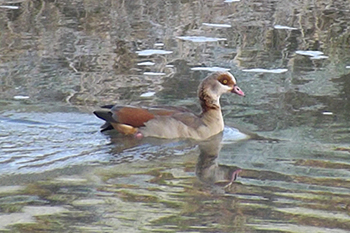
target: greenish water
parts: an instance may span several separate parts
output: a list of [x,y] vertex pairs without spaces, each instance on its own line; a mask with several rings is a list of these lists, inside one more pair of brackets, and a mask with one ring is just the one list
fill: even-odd
[[[349,4],[342,1],[295,2],[275,1],[244,1],[228,3],[215,1],[144,2],[140,1],[17,1],[0,4],[0,70],[0,231],[7,232],[348,232],[350,228],[350,88]],[[103,104],[168,105],[185,106],[194,110],[199,110],[195,92],[199,83],[209,72],[220,69],[232,71],[247,96],[243,98],[230,95],[223,96],[221,100],[226,127],[223,134],[203,143],[177,140],[173,141],[150,138],[139,140],[112,132],[99,133],[101,122],[91,112]],[[242,139],[235,126],[257,134],[262,138]],[[236,180],[229,186],[233,171],[242,170]]]

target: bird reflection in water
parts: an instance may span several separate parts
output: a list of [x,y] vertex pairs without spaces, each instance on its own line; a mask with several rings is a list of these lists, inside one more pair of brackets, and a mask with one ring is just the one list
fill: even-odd
[[199,179],[203,182],[208,185],[213,185],[224,186],[224,189],[231,187],[237,178],[239,174],[242,170],[238,168],[234,168],[229,166],[224,165],[220,165],[216,162],[219,155],[222,146],[221,142],[223,137],[223,133],[218,133],[220,134],[215,135],[209,139],[199,143],[199,148],[200,152],[196,166],[196,174]]
[[174,156],[175,150],[177,154],[181,150],[186,157],[186,153],[191,153],[199,148],[199,155],[197,160],[195,173],[201,183],[212,188],[218,188],[222,190],[229,188],[234,184],[239,174],[242,170],[236,167],[218,164],[217,160],[222,146],[223,133],[222,132],[204,141],[188,140],[169,140],[154,138],[145,138],[141,140],[131,136],[123,136],[119,134],[108,134],[110,137],[112,147],[110,152],[112,156],[109,161],[112,163],[119,163],[130,162],[142,159],[150,160],[159,159],[162,157]]

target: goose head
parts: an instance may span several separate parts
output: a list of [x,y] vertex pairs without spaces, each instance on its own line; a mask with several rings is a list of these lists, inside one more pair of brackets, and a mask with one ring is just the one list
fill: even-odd
[[231,73],[227,72],[215,72],[210,75],[201,82],[198,89],[198,96],[201,102],[202,107],[204,111],[211,109],[220,109],[220,105],[219,100],[221,95],[225,93],[234,93],[240,96],[245,96],[244,92],[237,86],[237,81]]

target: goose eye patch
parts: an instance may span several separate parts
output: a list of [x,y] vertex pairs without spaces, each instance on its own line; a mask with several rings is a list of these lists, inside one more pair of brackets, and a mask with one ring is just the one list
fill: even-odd
[[218,76],[217,79],[221,84],[229,86],[233,86],[235,83],[235,82],[234,78],[226,74],[222,74]]

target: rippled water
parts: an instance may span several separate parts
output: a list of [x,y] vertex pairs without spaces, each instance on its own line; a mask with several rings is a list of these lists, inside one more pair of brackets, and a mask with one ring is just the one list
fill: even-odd
[[[349,4],[342,1],[294,2],[278,1],[197,1],[183,2],[101,1],[97,2],[65,1],[54,2],[10,1],[0,5],[0,65],[0,230],[12,232],[301,232],[350,232],[350,87]],[[209,73],[218,70],[227,70],[233,73],[247,97],[224,95],[221,100],[226,127],[223,134],[203,143],[188,141],[147,138],[139,140],[112,132],[99,133],[101,122],[91,112],[103,104],[176,105],[198,110],[196,91],[199,82]],[[238,132],[237,128],[250,135],[250,140]],[[238,178],[230,183],[237,172]]]

